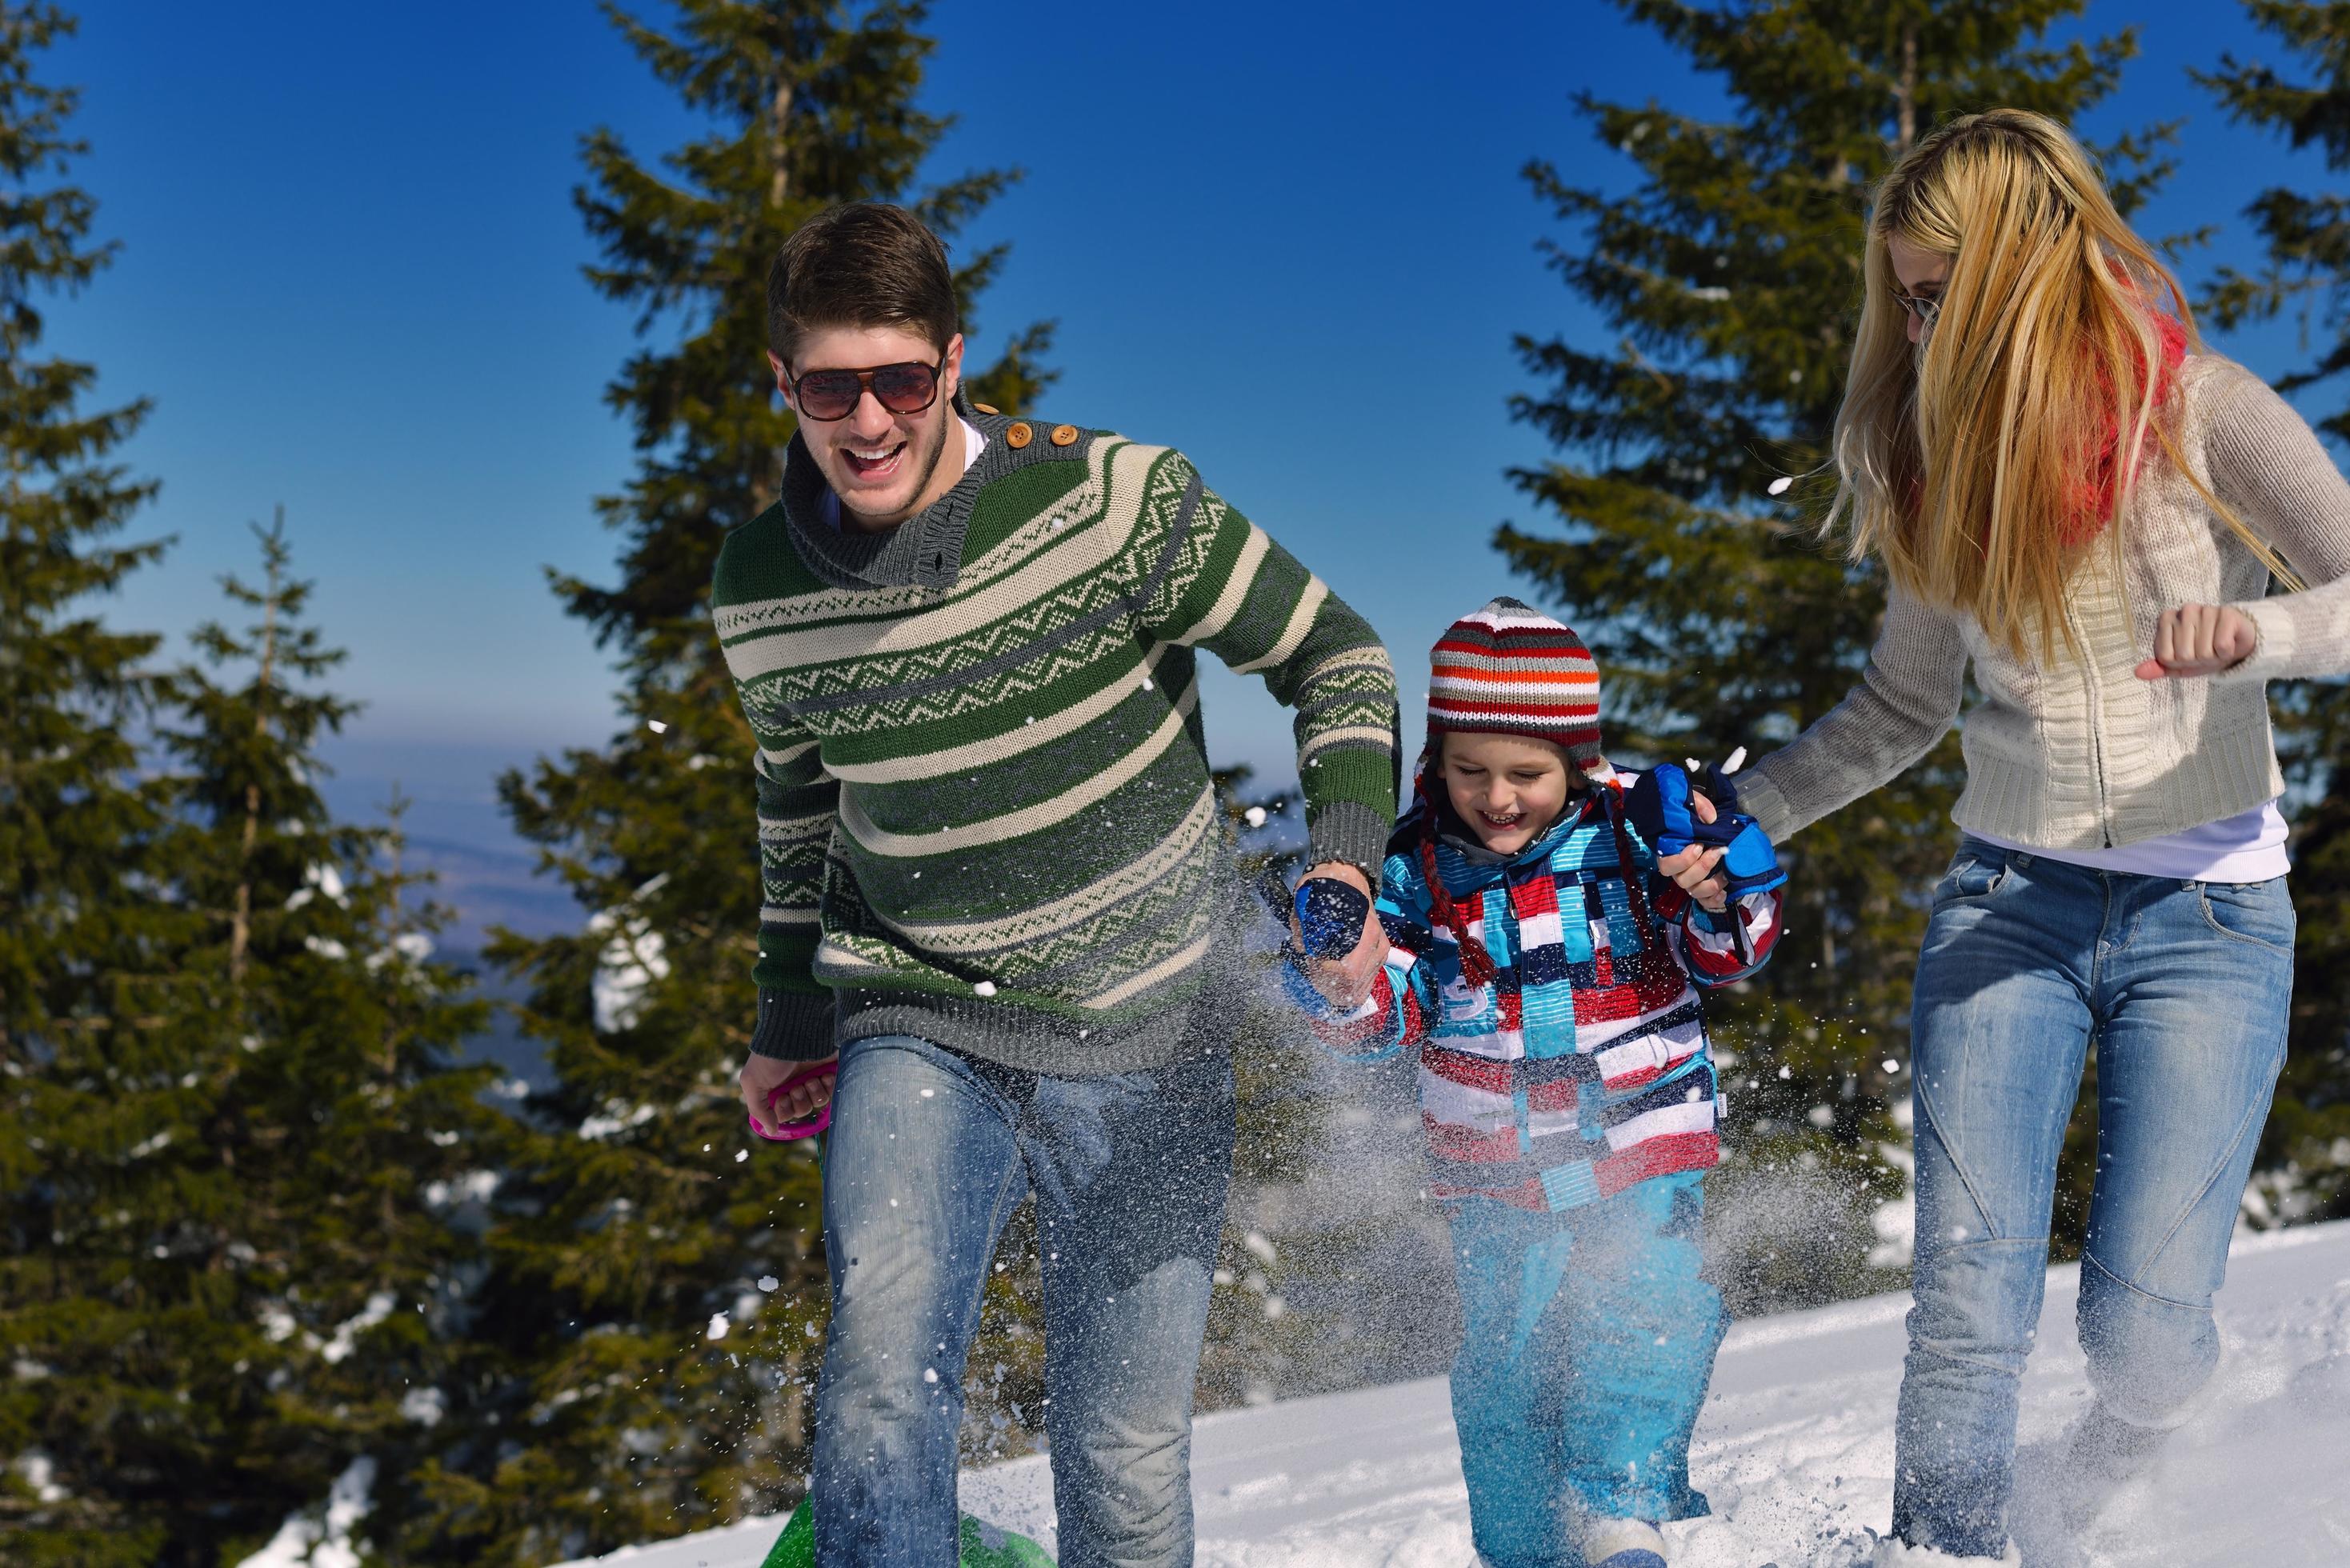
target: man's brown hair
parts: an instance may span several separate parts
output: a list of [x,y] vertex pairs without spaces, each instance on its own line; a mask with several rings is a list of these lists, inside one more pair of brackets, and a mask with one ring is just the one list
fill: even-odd
[[957,301],[944,245],[920,220],[901,207],[876,202],[854,202],[830,207],[795,230],[779,248],[767,279],[768,336],[772,352],[788,366],[801,339],[811,332],[832,327],[909,327],[922,333],[941,354],[960,328]]

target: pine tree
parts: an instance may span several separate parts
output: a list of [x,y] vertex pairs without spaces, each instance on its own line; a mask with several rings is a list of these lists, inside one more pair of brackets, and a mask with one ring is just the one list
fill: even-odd
[[459,976],[428,961],[436,911],[411,901],[415,881],[397,865],[398,835],[335,824],[314,789],[316,742],[351,711],[339,698],[304,689],[340,659],[301,618],[306,585],[286,579],[283,534],[264,535],[266,587],[224,586],[260,618],[248,636],[207,624],[194,639],[212,665],[245,670],[234,686],[192,666],[160,681],[158,741],[171,809],[147,837],[151,923],[140,990],[152,1013],[17,1078],[35,1139],[28,1181],[48,1231],[36,1270],[10,1286],[13,1349],[44,1371],[23,1397],[24,1443],[44,1456],[42,1485],[61,1494],[24,1521],[26,1559],[76,1563],[234,1563],[269,1541],[324,1538],[323,1504],[339,1483],[393,1532],[411,1505],[407,1477],[458,1429],[441,1427],[467,1357],[462,1326],[467,1269],[479,1269],[478,1215],[461,1212],[481,1161],[494,1162],[504,1118],[479,1102],[490,1070],[452,1067],[450,1052],[484,1020]]
[[[2299,921],[2294,1002],[2286,1067],[2260,1155],[2258,1188],[2277,1219],[2350,1216],[2350,688],[2336,680],[2295,682],[2272,691],[2281,756],[2299,799],[2292,884]],[[2255,274],[2222,267],[2206,301],[2213,318],[2228,327],[2296,311],[2305,344],[2318,337],[2316,358],[2275,384],[2288,393],[2333,382],[2338,402],[2317,426],[2338,442],[2350,442],[2350,400],[2335,379],[2350,374],[2350,200],[2336,191],[2301,192],[2276,185],[2261,192],[2245,210],[2267,251],[2267,267]],[[2190,73],[2218,97],[2231,119],[2283,135],[2293,148],[2319,147],[2332,172],[2350,171],[2350,0],[2312,5],[2246,0],[2251,19],[2282,43],[2309,80],[2292,80],[2273,67],[2223,56],[2219,71]]]
[[[556,593],[620,657],[629,727],[599,750],[578,750],[503,781],[510,816],[593,916],[584,933],[541,942],[504,937],[491,952],[531,985],[523,1026],[547,1044],[557,1085],[532,1108],[550,1132],[515,1180],[495,1281],[509,1351],[534,1367],[535,1386],[507,1414],[508,1448],[447,1501],[485,1555],[560,1557],[698,1528],[791,1501],[801,1487],[826,1299],[813,1149],[764,1145],[749,1135],[733,1081],[749,1040],[759,891],[749,762],[755,750],[708,624],[706,593],[720,538],[774,501],[791,427],[766,368],[764,276],[783,239],[826,206],[858,198],[905,202],[950,237],[1018,177],[987,170],[924,189],[920,168],[950,123],[916,104],[929,51],[920,4],[683,0],[667,27],[607,10],[652,74],[710,122],[709,134],[650,163],[606,130],[586,137],[577,206],[602,254],[588,277],[603,296],[635,309],[644,342],[607,391],[637,439],[638,472],[598,508],[625,538],[616,586],[557,578]],[[1047,381],[1048,324],[1016,334],[972,393],[1003,409],[1026,408]],[[1000,1436],[988,1388],[1018,1389],[1034,1343],[1007,1331],[973,1355],[973,1430]],[[1002,265],[1001,245],[967,254],[955,275],[966,312]]]
[[97,378],[94,366],[40,357],[44,296],[76,292],[109,263],[115,247],[90,240],[96,206],[88,192],[61,182],[70,161],[87,149],[66,130],[78,95],[36,77],[41,53],[75,27],[55,6],[0,5],[0,1347],[16,1371],[0,1390],[0,1556],[28,1563],[145,1563],[161,1541],[154,1522],[127,1519],[108,1494],[108,1480],[75,1463],[72,1428],[48,1417],[87,1390],[68,1358],[105,1304],[78,1300],[63,1284],[55,1250],[103,1220],[56,1181],[61,1118],[98,1100],[116,1113],[113,1057],[152,1027],[156,1006],[150,949],[174,930],[148,898],[151,840],[165,821],[165,791],[140,774],[131,729],[155,696],[146,662],[160,639],[108,628],[90,603],[159,556],[161,544],[109,544],[155,490],[108,460],[148,411],[143,400],[93,413],[78,406]]
[[[2305,346],[2313,331],[2322,336],[2315,361],[2275,383],[2287,393],[2350,372],[2350,198],[2334,190],[2306,192],[2275,185],[2260,192],[2245,210],[2267,250],[2267,267],[2252,275],[2230,266],[2220,269],[2207,306],[2225,327],[2268,318],[2298,306]],[[2292,81],[2273,67],[2222,56],[2220,70],[2189,74],[2218,98],[2231,119],[2281,134],[2296,149],[2318,146],[2333,171],[2350,168],[2350,0],[2243,0],[2251,20],[2279,40],[2313,79]],[[2320,425],[2336,439],[2350,441],[2350,402]]]
[[152,680],[142,666],[161,639],[108,629],[89,603],[161,555],[162,543],[105,544],[156,491],[105,460],[136,431],[150,408],[144,400],[88,415],[76,406],[98,376],[94,366],[37,357],[44,328],[40,296],[76,292],[110,262],[115,246],[89,243],[95,203],[84,190],[43,185],[87,147],[64,132],[78,94],[35,79],[36,56],[76,26],[52,6],[0,6],[0,1044],[12,1068],[46,1062],[66,1037],[96,1035],[120,1024],[108,987],[136,963],[135,849],[159,823],[160,792],[136,776],[137,753],[127,728],[153,699]]
[[[1856,681],[1884,603],[1879,573],[1850,565],[1805,528],[1821,508],[1824,462],[1858,308],[1867,192],[1918,135],[1951,114],[2006,103],[2072,120],[2109,94],[2135,46],[2131,34],[2054,47],[2047,30],[2083,10],[2081,0],[2016,0],[1962,7],[1847,0],[1617,0],[1724,90],[1721,112],[1577,98],[1595,136],[1638,170],[1628,196],[1571,184],[1550,161],[1530,161],[1525,177],[1575,236],[1544,243],[1545,260],[1607,324],[1607,340],[1521,337],[1521,359],[1543,388],[1514,399],[1513,414],[1547,437],[1559,457],[1511,475],[1523,494],[1563,525],[1540,532],[1505,524],[1494,538],[1510,565],[1555,598],[1600,659],[1610,743],[1635,760],[1765,752],[1832,708]],[[1961,774],[1956,742],[1949,739],[1898,782],[1811,827],[1786,847],[1788,937],[1764,978],[1716,1002],[1732,1159],[1716,1186],[1715,1231],[1736,1259],[1730,1295],[1740,1308],[1805,1301],[1887,1282],[1853,1263],[1868,1251],[1867,1201],[1899,1190],[1880,1150],[1902,1142],[1887,1108],[1904,1093],[1908,990],[1930,888],[1955,841],[1947,815]],[[2165,173],[2161,127],[2106,150],[2118,198],[2132,205]]]
[[465,976],[432,961],[432,934],[446,919],[405,867],[404,800],[389,801],[387,827],[337,822],[317,791],[317,747],[357,707],[317,685],[345,659],[305,618],[311,585],[292,577],[282,514],[271,530],[256,530],[265,572],[259,587],[225,577],[224,594],[255,618],[241,630],[208,622],[192,638],[205,662],[179,671],[170,686],[177,719],[161,738],[182,770],[184,829],[172,867],[179,899],[203,918],[208,938],[178,961],[196,984],[175,1051],[199,1082],[183,1113],[195,1136],[145,1179],[169,1182],[203,1224],[182,1229],[174,1249],[211,1276],[190,1292],[224,1341],[211,1364],[236,1374],[206,1391],[233,1431],[210,1510],[241,1480],[251,1511],[273,1530],[305,1531],[337,1481],[369,1501],[372,1536],[396,1539],[417,1510],[414,1474],[459,1442],[479,1360],[467,1335],[470,1283],[483,1267],[483,1205],[505,1157],[509,1126],[483,1098],[494,1069],[460,1064],[457,1050],[487,1019]]

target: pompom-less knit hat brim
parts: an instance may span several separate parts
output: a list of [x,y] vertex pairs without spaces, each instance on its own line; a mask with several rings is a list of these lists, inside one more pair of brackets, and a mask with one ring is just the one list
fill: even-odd
[[1504,596],[1455,622],[1434,646],[1428,710],[1430,745],[1443,732],[1509,734],[1561,744],[1587,778],[1605,779],[1611,772],[1601,753],[1598,720],[1599,680],[1596,665],[1586,645],[1570,628],[1522,602]]

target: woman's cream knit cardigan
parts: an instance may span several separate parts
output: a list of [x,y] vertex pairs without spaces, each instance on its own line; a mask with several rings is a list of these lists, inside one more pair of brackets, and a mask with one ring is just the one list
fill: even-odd
[[[2083,658],[2047,665],[2016,659],[1966,616],[1932,608],[1896,589],[1861,682],[1838,706],[1738,778],[1742,806],[1779,840],[1893,779],[1927,753],[1958,717],[1969,659],[1984,699],[1964,718],[1967,783],[1952,814],[1960,827],[2054,850],[2121,846],[2181,831],[2254,808],[2282,793],[2264,688],[2270,679],[2350,673],[2350,485],[2303,420],[2255,375],[2219,356],[2195,355],[2180,369],[2176,436],[2195,473],[2311,586],[2303,592],[2265,597],[2271,579],[2256,557],[2158,452],[2144,472],[2124,520],[2118,574],[2110,550],[2091,551],[2067,609]],[[2141,680],[2133,670],[2151,651],[2160,612],[2187,603],[2231,604],[2258,628],[2256,651],[2215,677]]]

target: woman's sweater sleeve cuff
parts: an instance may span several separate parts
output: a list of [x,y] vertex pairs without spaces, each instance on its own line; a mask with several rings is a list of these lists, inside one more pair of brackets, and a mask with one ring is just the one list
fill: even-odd
[[1775,846],[1804,826],[1776,784],[1761,770],[1750,770],[1733,777],[1739,797],[1739,809],[1754,819]]
[[2239,603],[2230,607],[2241,614],[2253,625],[2257,639],[2253,652],[2232,666],[2210,677],[2216,683],[2229,684],[2286,679],[2302,672],[2296,667],[2299,639],[2293,607],[2273,598]]
[[814,994],[763,989],[759,992],[757,1021],[749,1048],[754,1054],[788,1061],[818,1061],[835,1054],[834,998],[830,993]]

